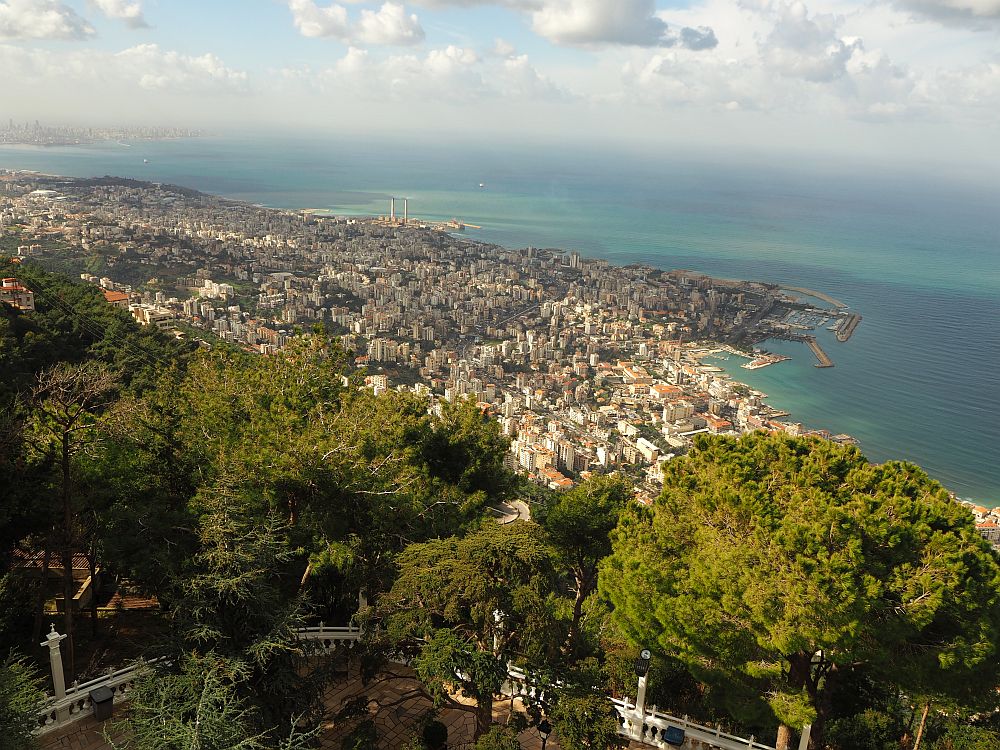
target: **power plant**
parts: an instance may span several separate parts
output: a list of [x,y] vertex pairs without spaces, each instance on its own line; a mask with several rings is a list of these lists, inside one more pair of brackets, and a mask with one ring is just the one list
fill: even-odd
[[[397,223],[395,207],[397,199],[394,197],[390,197],[390,202],[389,223]],[[408,223],[408,198],[402,198],[403,206],[403,217],[400,223],[404,225]]]
[[[398,198],[389,196],[389,211],[387,216],[378,216],[377,221],[395,226],[401,226],[410,224],[408,208],[408,198]],[[466,223],[453,217],[450,221],[444,221],[424,222],[419,219],[414,219],[414,226],[428,227],[437,231],[462,232],[467,228],[476,229],[483,229],[478,225]],[[402,217],[398,218],[396,212],[396,200],[402,200]]]

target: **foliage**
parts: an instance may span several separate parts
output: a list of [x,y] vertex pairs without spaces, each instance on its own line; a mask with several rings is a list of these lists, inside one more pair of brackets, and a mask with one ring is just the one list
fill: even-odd
[[110,741],[115,750],[293,750],[303,749],[309,746],[313,733],[298,731],[293,724],[287,724],[268,732],[261,729],[262,719],[236,689],[246,676],[239,666],[213,652],[202,656],[186,655],[176,670],[148,669],[136,680],[125,719],[115,725],[112,734],[121,738]]
[[511,728],[497,725],[493,727],[479,738],[475,744],[474,750],[521,750],[521,746],[516,733]]
[[443,401],[441,417],[432,436],[425,445],[425,457],[433,472],[466,493],[485,492],[492,501],[507,495],[516,483],[515,476],[502,464],[510,443],[501,433],[499,422],[489,419],[472,399],[461,399],[453,403]]
[[538,525],[518,520],[506,526],[488,522],[468,537],[434,540],[408,547],[399,557],[399,574],[391,589],[378,602],[373,640],[392,650],[413,654],[416,672],[438,705],[451,701],[450,694],[460,691],[477,702],[477,734],[485,730],[491,722],[492,701],[504,681],[507,661],[521,658],[537,666],[555,658],[563,636],[558,629],[550,599],[554,581],[554,555]]
[[370,719],[366,719],[357,725],[343,740],[341,744],[341,750],[375,750],[377,747],[377,731],[374,721]]
[[11,652],[0,667],[0,734],[3,746],[9,750],[29,750],[35,747],[34,731],[38,724],[38,714],[45,698],[42,688],[42,681],[31,667],[22,659]]
[[617,715],[605,696],[589,691],[559,691],[551,714],[555,732],[559,740],[560,746],[566,750],[583,750],[612,748],[622,744],[618,734],[618,723]]
[[597,587],[598,563],[611,552],[610,535],[617,525],[621,514],[633,500],[633,487],[625,478],[618,475],[598,475],[557,496],[552,504],[545,509],[542,522],[554,547],[558,551],[562,565],[569,572],[572,582],[571,587],[574,598],[570,636],[571,644],[579,650],[579,630],[584,601]]
[[950,726],[934,741],[926,746],[931,750],[994,750],[1000,746],[1000,732],[987,728],[956,723]]
[[290,558],[283,527],[273,519],[259,525],[251,517],[241,514],[233,501],[219,494],[205,497],[206,513],[200,522],[199,549],[174,582],[168,598],[175,653],[215,653],[239,674],[238,687],[240,695],[248,700],[267,728],[283,725],[294,716],[318,717],[319,688],[304,670],[302,645],[295,631],[304,624],[302,598],[282,585],[281,573]]
[[898,750],[905,727],[899,716],[870,709],[855,715],[830,721],[827,734],[828,743],[835,750]]
[[738,717],[753,720],[754,696],[768,696],[768,709],[779,722],[795,726],[814,721],[814,736],[821,734],[827,706],[822,695],[847,667],[860,663],[887,681],[910,690],[962,693],[996,680],[994,656],[1000,624],[1000,566],[967,513],[917,467],[903,463],[869,464],[858,450],[819,440],[757,434],[739,439],[699,437],[690,455],[666,465],[664,492],[650,511],[637,510],[624,519],[615,535],[614,552],[601,569],[601,589],[615,606],[614,616],[632,642],[653,644],[684,662],[698,678],[730,691],[728,706]]

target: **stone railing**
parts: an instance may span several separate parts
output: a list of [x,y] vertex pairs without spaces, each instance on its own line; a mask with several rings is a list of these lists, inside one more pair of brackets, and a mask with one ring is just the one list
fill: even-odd
[[[725,733],[719,729],[705,726],[658,711],[654,705],[651,709],[635,706],[626,701],[608,698],[621,720],[618,734],[657,748],[685,747],[693,750],[702,747],[724,750],[774,750],[773,746]],[[93,714],[91,691],[104,686],[112,691],[114,704],[125,701],[140,671],[148,664],[122,669],[64,690],[62,695],[51,699],[38,715],[38,734],[46,734]],[[304,628],[298,631],[299,639],[313,643],[325,654],[343,645],[351,647],[361,638],[362,629],[352,626],[327,626],[322,623],[316,627]],[[520,668],[510,664],[508,668],[508,679],[501,688],[504,695],[542,701],[546,699],[546,687]],[[48,642],[53,658],[53,679],[59,694],[62,678],[58,644],[61,637],[53,631]],[[673,741],[679,731],[683,732],[683,746]]]
[[298,633],[300,639],[309,642],[318,647],[324,652],[330,651],[341,645],[353,647],[354,643],[360,639],[362,630],[358,627],[350,626],[327,626],[320,622],[320,626],[300,629]]
[[[93,711],[93,702],[90,696],[91,691],[104,687],[112,690],[114,703],[125,701],[140,671],[155,662],[148,662],[144,665],[133,665],[67,688],[62,688],[61,658],[58,646],[60,637],[53,632],[56,647],[50,657],[53,661],[53,682],[56,688],[56,696],[50,699],[39,712],[37,733],[46,734],[91,715]],[[299,631],[300,639],[314,643],[325,654],[340,645],[352,646],[361,636],[360,628],[350,626],[344,627],[326,626],[322,624],[317,627],[304,628]],[[59,664],[57,677],[55,663]]]
[[[615,709],[621,722],[618,732],[621,736],[640,741],[644,744],[660,748],[683,747],[692,749],[702,747],[724,750],[774,750],[774,747],[757,741],[754,737],[747,739],[723,732],[719,727],[713,728],[689,721],[686,716],[681,718],[659,711],[654,707],[640,709],[626,701],[609,698],[609,702]],[[521,697],[541,701],[545,701],[547,687],[540,684],[520,667],[508,666],[508,680],[502,688],[504,694],[513,697]],[[683,733],[682,745],[672,741],[679,731]]]
[[126,700],[140,671],[147,665],[133,665],[83,683],[76,683],[65,691],[65,697],[51,699],[44,707],[38,716],[38,732],[44,734],[53,731],[90,715],[93,711],[93,703],[90,695],[93,690],[103,687],[112,691],[114,703],[120,703]]
[[713,728],[689,721],[686,716],[682,718],[676,717],[657,710],[655,706],[639,710],[626,700],[610,699],[622,721],[619,734],[639,741],[647,745],[660,748],[678,747],[677,743],[669,742],[671,730],[683,732],[685,748],[718,748],[722,750],[774,750],[773,746],[759,742],[752,736],[748,739],[722,732],[719,727]]

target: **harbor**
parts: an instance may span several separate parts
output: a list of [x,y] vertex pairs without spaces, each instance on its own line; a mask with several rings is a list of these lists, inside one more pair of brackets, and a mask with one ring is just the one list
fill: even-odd
[[761,353],[761,355],[750,361],[740,365],[743,369],[754,370],[769,366],[783,361],[787,361],[792,358],[784,355],[767,353]]

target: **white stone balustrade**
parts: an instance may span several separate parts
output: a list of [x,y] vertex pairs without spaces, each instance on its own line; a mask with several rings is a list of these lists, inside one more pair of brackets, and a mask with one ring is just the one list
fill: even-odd
[[[609,704],[617,711],[620,721],[619,734],[657,748],[672,748],[664,739],[667,728],[676,727],[685,732],[685,748],[707,747],[722,750],[774,750],[773,746],[739,737],[702,725],[658,711],[655,706],[651,708],[638,708],[627,701],[609,698]],[[64,696],[52,698],[40,712],[38,734],[45,734],[90,715],[94,711],[89,692],[101,686],[113,690],[115,704],[126,700],[140,671],[149,664],[132,666],[66,689]],[[324,654],[342,645],[352,647],[362,636],[361,628],[351,626],[327,626],[322,625],[298,630],[299,639],[316,644]],[[509,664],[508,679],[501,688],[504,695],[542,702],[546,701],[546,686],[539,683],[521,668]],[[53,629],[47,642],[53,661],[53,676],[61,678],[60,637]]]

